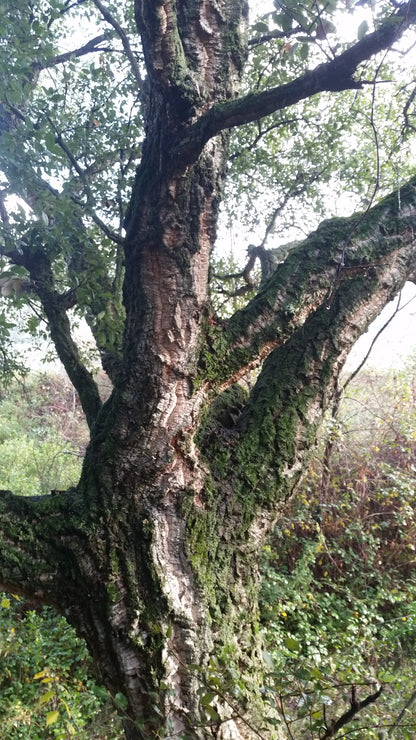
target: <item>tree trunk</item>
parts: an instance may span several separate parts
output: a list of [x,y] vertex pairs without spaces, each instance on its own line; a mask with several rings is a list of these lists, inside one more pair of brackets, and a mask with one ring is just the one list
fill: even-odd
[[[354,86],[351,75],[363,54],[345,56],[343,66],[322,65],[273,97],[252,96],[241,105],[233,105],[244,60],[245,1],[179,2],[136,0],[135,9],[149,78],[143,94],[146,134],[126,225],[124,303],[126,318],[123,349],[110,399],[101,407],[87,376],[73,374],[89,413],[92,431],[79,486],[61,495],[21,500],[4,491],[0,499],[2,584],[56,605],[85,638],[107,686],[124,717],[128,740],[156,738],[238,740],[270,736],[260,693],[262,672],[257,600],[258,555],[280,507],[298,484],[349,348],[407,279],[414,279],[415,181],[402,190],[399,203],[395,194],[363,216],[326,222],[308,240],[292,251],[246,308],[224,323],[209,312],[208,265],[214,241],[226,167],[229,127],[317,92]],[[262,370],[250,394],[236,383],[255,368]],[[77,370],[78,359],[68,344],[67,355]],[[373,37],[372,53],[380,49],[380,36]]]
[[[206,324],[205,294],[184,280],[168,247],[162,242],[145,254],[152,266],[137,273],[141,294],[126,294],[126,302],[138,300],[138,321],[127,329],[125,370],[95,423],[79,489],[35,500],[4,494],[0,500],[3,531],[1,546],[4,583],[57,605],[87,641],[107,687],[124,712],[128,738],[253,738],[266,721],[260,699],[261,659],[257,607],[257,555],[280,506],[298,483],[348,350],[365,327],[407,278],[414,279],[413,231],[416,226],[415,186],[411,183],[401,191],[401,213],[394,194],[362,218],[328,221],[292,253],[249,306],[223,325],[211,325],[206,346],[198,344],[198,328]],[[257,383],[249,395],[232,381],[258,357],[266,356]],[[356,229],[343,270],[339,270],[339,259],[352,228]],[[131,248],[147,249],[141,242]],[[200,251],[189,259],[200,260]]]

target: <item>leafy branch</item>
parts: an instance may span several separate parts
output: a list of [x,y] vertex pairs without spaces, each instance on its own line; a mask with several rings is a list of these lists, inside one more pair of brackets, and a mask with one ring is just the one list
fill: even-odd
[[113,28],[120,39],[126,56],[129,61],[136,82],[140,91],[143,91],[143,81],[138,62],[130,44],[128,36],[116,19],[100,0],[93,0],[94,4],[101,13],[103,17]]
[[416,21],[416,4],[414,0],[409,0],[375,30],[334,58],[320,65],[288,83],[257,93],[250,93],[245,96],[229,102],[215,104],[193,124],[187,128],[185,135],[172,150],[172,162],[180,160],[182,167],[195,160],[207,141],[223,130],[248,123],[295,104],[304,99],[325,91],[339,92],[350,89],[362,89],[366,81],[354,79],[354,75],[361,64],[380,52],[390,48],[400,35]]
[[63,64],[73,58],[78,58],[94,52],[101,52],[108,51],[108,47],[102,47],[101,45],[104,41],[108,42],[109,38],[111,38],[111,34],[107,33],[106,34],[102,34],[90,40],[82,46],[67,52],[55,56],[41,63],[37,62],[34,64],[42,69],[46,69],[54,67],[60,64]]
[[[93,206],[94,200],[90,186],[87,173],[79,164],[76,158],[73,154],[60,133],[55,134],[55,141],[65,154],[68,160],[77,173],[85,189],[87,197],[87,211],[94,222],[109,239],[117,244],[123,244],[125,239],[108,227],[97,214]],[[49,120],[50,125],[53,126],[53,123]],[[73,200],[77,201],[73,196]]]

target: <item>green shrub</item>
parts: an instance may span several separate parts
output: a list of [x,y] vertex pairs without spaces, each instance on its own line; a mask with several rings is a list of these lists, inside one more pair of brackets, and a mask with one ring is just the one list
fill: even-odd
[[2,699],[0,706],[1,737],[5,740],[48,740],[52,738],[63,740],[72,737],[83,740],[94,737],[100,737],[112,740],[122,737],[120,725],[112,709],[107,693],[97,682],[93,676],[92,665],[84,642],[79,639],[63,617],[58,616],[52,608],[44,607],[40,610],[29,609],[15,597],[2,595],[0,603],[0,691]]
[[67,381],[60,376],[50,376],[41,375],[26,377],[19,382],[4,389],[1,394],[0,409],[0,488],[10,490],[19,495],[33,495],[46,494],[53,490],[62,490],[76,484],[79,477],[87,438],[86,424],[78,401]]
[[[328,727],[351,707],[353,696],[361,699],[375,693],[375,687],[383,683],[382,695],[349,721],[348,738],[377,738],[395,722],[408,700],[412,700],[416,667],[416,574],[415,569],[416,497],[416,411],[413,374],[409,372],[401,375],[366,376],[349,389],[338,419],[328,421],[327,435],[302,487],[279,519],[264,555],[261,601],[263,625],[271,668],[267,692],[295,739],[327,737]],[[411,701],[394,732],[394,738],[414,738],[416,718]],[[341,730],[333,736],[341,738],[346,730]]]
[[[5,740],[63,740],[68,738],[114,740],[123,736],[120,725],[107,693],[94,678],[91,661],[84,642],[78,638],[66,620],[50,608],[36,609],[13,596],[2,594],[0,598],[0,713],[1,737]],[[79,477],[87,437],[86,426],[78,401],[68,383],[61,376],[41,376],[27,377],[1,391],[0,410],[0,487],[22,495],[48,494],[53,489],[61,490],[75,484]]]

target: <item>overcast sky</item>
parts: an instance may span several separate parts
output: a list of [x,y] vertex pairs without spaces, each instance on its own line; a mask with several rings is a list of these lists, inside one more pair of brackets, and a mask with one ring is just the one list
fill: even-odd
[[[401,293],[400,303],[401,308],[391,322],[378,338],[372,350],[367,364],[377,368],[400,367],[408,356],[416,351],[416,285],[407,282]],[[388,304],[380,315],[370,326],[368,332],[361,337],[354,347],[347,361],[347,369],[351,372],[366,354],[374,337],[397,309],[397,298]]]

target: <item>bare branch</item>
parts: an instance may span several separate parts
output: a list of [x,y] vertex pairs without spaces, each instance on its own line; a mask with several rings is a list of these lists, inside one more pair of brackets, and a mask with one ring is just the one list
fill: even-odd
[[407,130],[414,131],[416,127],[416,125],[410,121],[410,117],[415,117],[415,113],[409,113],[410,108],[414,102],[416,97],[416,86],[414,88],[409,96],[403,109],[403,114],[404,122],[402,128],[402,136],[404,136]]
[[92,39],[82,46],[78,48],[55,56],[43,63],[41,68],[46,69],[51,68],[68,61],[74,57],[81,57],[94,52],[103,52],[105,49],[99,45],[109,40],[109,34],[103,34]]
[[377,691],[367,697],[363,700],[359,701],[356,696],[356,690],[354,685],[351,691],[351,697],[350,708],[336,720],[332,722],[323,735],[321,736],[322,740],[327,740],[334,737],[341,728],[347,724],[363,709],[376,701],[381,695],[383,688],[381,685]]

